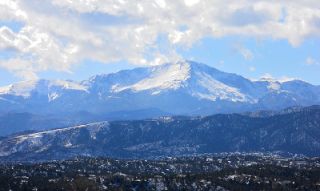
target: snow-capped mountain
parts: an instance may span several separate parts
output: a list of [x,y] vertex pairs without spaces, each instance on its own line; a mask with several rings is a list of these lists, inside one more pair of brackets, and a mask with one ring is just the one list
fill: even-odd
[[52,81],[48,80],[40,80],[16,83],[9,86],[0,88],[0,111],[5,112],[11,111],[55,114],[81,112],[100,113],[112,113],[126,111],[144,110],[155,109],[164,113],[170,113],[176,115],[204,115],[218,113],[224,113],[248,111],[252,111],[260,109],[279,109],[292,106],[305,106],[309,105],[320,104],[320,87],[312,85],[302,81],[297,80],[282,82],[267,79],[263,79],[259,81],[253,81],[235,74],[226,73],[206,65],[190,61],[181,61],[176,63],[171,63],[157,66],[125,70],[114,73],[94,76],[88,80],[81,82],[77,82],[56,80]]
[[7,95],[20,96],[26,98],[30,97],[33,93],[37,93],[43,95],[48,95],[48,101],[51,101],[58,97],[53,96],[55,95],[59,95],[58,92],[60,92],[64,90],[71,90],[86,91],[86,87],[85,87],[78,83],[70,81],[56,80],[34,80],[30,81],[25,81],[14,84],[0,88],[0,95]]

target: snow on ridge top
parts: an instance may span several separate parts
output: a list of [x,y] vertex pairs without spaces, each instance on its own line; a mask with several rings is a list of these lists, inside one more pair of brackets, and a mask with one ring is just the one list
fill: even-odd
[[[182,87],[187,87],[188,91],[192,96],[208,100],[215,101],[218,99],[225,100],[229,100],[235,102],[255,102],[252,98],[247,96],[235,87],[230,86],[216,79],[212,72],[217,72],[217,70],[208,66],[203,64],[190,61],[179,61],[179,62],[152,67],[150,69],[151,73],[148,77],[141,80],[136,83],[126,86],[121,86],[121,84],[115,84],[111,87],[113,92],[120,92],[124,90],[132,90],[137,92],[140,91],[151,90],[153,95],[159,94],[162,90],[172,89],[176,90]],[[219,71],[219,75],[229,75],[224,73]]]
[[252,79],[252,81],[257,82],[263,82],[276,83],[280,83],[280,84],[288,82],[297,81],[301,81],[305,82],[304,81],[297,78],[286,77],[278,78],[278,79],[271,76],[264,76],[258,79]]
[[259,81],[272,82],[278,82],[278,80],[274,78],[270,77],[262,77],[259,79],[254,81]]
[[52,80],[54,81],[50,81],[50,85],[48,86],[59,86],[64,88],[65,89],[79,90],[83,91],[87,91],[87,87],[78,83],[70,81],[60,80]]
[[27,81],[24,81],[12,84],[4,87],[0,87],[0,95],[3,94],[12,94],[17,96],[28,97],[32,94],[30,93],[35,90],[41,93],[47,94],[52,87],[59,87],[65,89],[76,90],[83,91],[87,91],[87,87],[84,86],[78,83],[70,81],[58,80],[31,80]]
[[57,133],[61,133],[74,130],[84,128],[89,130],[91,137],[95,139],[96,134],[100,129],[104,127],[109,126],[109,122],[105,121],[101,122],[98,122],[81,125],[70,127],[58,129],[51,130],[34,133],[31,134],[21,135],[14,138],[20,143],[27,140],[32,139],[41,138],[45,135],[54,135]]
[[268,77],[263,77],[258,80],[255,80],[255,82],[267,82],[269,85],[266,87],[271,91],[280,91],[281,87],[281,84],[285,82],[291,81],[293,80],[287,80],[281,81],[283,80],[276,79],[270,76],[266,76]]
[[30,92],[36,87],[38,81],[36,80],[31,80],[29,81],[24,81],[12,84],[8,86],[2,87],[0,89],[0,94],[13,94],[19,96],[26,97],[30,96]]
[[11,87],[11,85],[8,86],[0,87],[0,94],[5,94],[9,92]]
[[158,66],[152,67],[151,70],[150,76],[134,84],[132,84],[128,86],[122,86],[122,87],[119,85],[113,86],[112,91],[115,92],[120,92],[124,90],[130,89],[134,91],[142,91],[147,90],[156,89],[155,93],[160,93],[161,90],[168,89],[176,89],[180,87],[181,87],[182,83],[187,80],[190,76],[190,64],[186,62],[176,62],[178,63],[170,64],[166,64]]
[[199,71],[194,74],[198,77],[196,77],[196,83],[194,88],[192,88],[192,95],[200,98],[201,99],[205,99],[215,101],[218,99],[225,100],[229,100],[235,102],[243,102],[250,101],[252,102],[253,100],[242,93],[237,88],[229,86],[215,79],[211,76],[206,73],[200,72]]

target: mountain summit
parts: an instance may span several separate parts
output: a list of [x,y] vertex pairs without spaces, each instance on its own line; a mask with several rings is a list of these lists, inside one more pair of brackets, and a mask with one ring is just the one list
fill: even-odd
[[224,113],[250,111],[265,109],[279,109],[294,106],[304,106],[320,104],[320,87],[312,85],[303,81],[295,80],[284,82],[269,80],[265,80],[253,81],[238,75],[220,71],[207,65],[189,61],[182,61],[175,63],[170,63],[157,66],[124,70],[115,73],[93,76],[88,80],[80,82],[65,81],[59,80],[41,80],[22,82],[0,88],[0,112],[24,112],[57,114],[82,112],[111,114],[127,111],[132,111],[143,110],[147,112],[150,110],[177,115],[205,115],[217,113]]

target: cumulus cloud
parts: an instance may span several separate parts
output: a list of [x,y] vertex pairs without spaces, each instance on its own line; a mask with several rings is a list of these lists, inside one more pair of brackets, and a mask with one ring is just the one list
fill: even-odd
[[[134,64],[155,64],[180,59],[175,50],[180,47],[192,47],[194,43],[205,37],[211,37],[218,38],[231,35],[236,35],[259,38],[287,39],[293,46],[297,46],[306,38],[314,37],[320,35],[320,5],[317,0],[300,1],[300,0],[271,1],[231,0],[222,1],[214,0],[178,0],[174,1],[162,0],[139,1],[135,0],[76,0],[72,1],[60,0],[1,0],[0,5],[0,21],[15,21],[20,22],[24,25],[17,31],[13,30],[8,26],[0,26],[0,51],[10,50],[15,52],[14,56],[5,60],[1,60],[1,66],[24,77],[36,77],[37,72],[46,70],[69,71],[73,65],[87,59],[105,63],[120,61],[124,60]],[[248,61],[254,58],[251,51],[243,48],[240,52]],[[165,37],[168,42],[167,51],[159,47],[159,37]]]

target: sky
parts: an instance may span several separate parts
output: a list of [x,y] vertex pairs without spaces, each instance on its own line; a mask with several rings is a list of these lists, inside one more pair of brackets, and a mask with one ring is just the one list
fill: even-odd
[[81,81],[97,74],[115,72],[120,70],[143,66],[152,66],[186,59],[204,63],[221,70],[239,74],[250,79],[258,79],[262,77],[274,78],[279,80],[298,79],[320,85],[320,4],[318,0],[264,0],[178,0],[172,1],[164,0],[27,0],[0,0],[0,86],[23,80],[31,80],[40,78],[53,79],[67,79]]

